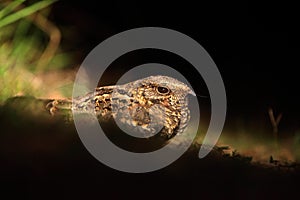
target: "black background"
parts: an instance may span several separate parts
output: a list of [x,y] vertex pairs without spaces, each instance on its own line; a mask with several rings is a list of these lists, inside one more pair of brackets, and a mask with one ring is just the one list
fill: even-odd
[[[239,118],[253,122],[248,125],[261,127],[265,124],[270,127],[267,110],[270,106],[275,110],[275,114],[284,113],[281,128],[288,132],[294,132],[299,128],[298,124],[299,120],[298,114],[300,110],[298,103],[300,99],[298,93],[298,71],[299,61],[297,56],[299,52],[299,40],[297,27],[299,15],[296,11],[296,6],[290,3],[233,1],[201,1],[196,3],[186,2],[168,2],[164,1],[138,2],[116,1],[103,2],[83,1],[79,2],[67,1],[59,1],[53,6],[51,19],[61,28],[63,35],[62,44],[66,51],[77,52],[77,63],[80,64],[88,53],[98,44],[109,37],[123,31],[134,28],[151,26],[169,28],[179,31],[193,38],[205,48],[216,64],[223,78],[226,89],[228,101],[228,121]],[[127,58],[127,65],[134,63],[134,60],[151,61],[151,56]],[[193,82],[199,81],[199,76],[195,76],[192,70],[185,76]],[[201,86],[197,93],[202,94],[205,89]],[[172,66],[172,59],[161,61],[166,62]]]

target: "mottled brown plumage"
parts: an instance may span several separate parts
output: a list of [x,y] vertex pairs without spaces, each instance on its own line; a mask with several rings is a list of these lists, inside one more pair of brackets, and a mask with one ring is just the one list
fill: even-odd
[[160,131],[161,135],[171,138],[178,133],[183,132],[186,127],[190,117],[189,114],[187,94],[194,94],[192,90],[185,84],[173,78],[165,76],[151,76],[146,78],[131,82],[123,85],[107,86],[96,88],[94,92],[89,93],[84,96],[76,98],[72,100],[55,100],[49,104],[50,112],[54,115],[58,109],[70,109],[74,112],[95,112],[98,119],[105,120],[112,118],[119,122],[118,124],[128,128],[133,131],[143,132],[146,136]]

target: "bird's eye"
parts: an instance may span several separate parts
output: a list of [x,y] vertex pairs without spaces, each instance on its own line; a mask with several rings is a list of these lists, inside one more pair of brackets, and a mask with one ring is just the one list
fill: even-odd
[[170,90],[168,88],[159,86],[158,88],[157,86],[157,89],[158,93],[162,94],[166,94],[169,93]]

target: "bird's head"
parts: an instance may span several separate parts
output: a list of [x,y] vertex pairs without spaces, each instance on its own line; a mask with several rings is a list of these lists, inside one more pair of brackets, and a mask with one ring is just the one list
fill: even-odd
[[150,101],[154,103],[157,103],[157,101],[165,101],[166,99],[171,100],[184,100],[188,94],[192,94],[192,95],[196,96],[193,90],[188,86],[184,83],[174,78],[166,76],[156,75],[158,76],[150,76],[146,78],[142,79],[126,84],[129,91],[130,89],[132,93],[135,96],[139,96],[143,99]]
[[163,135],[170,137],[174,136],[178,132],[182,132],[185,128],[189,119],[189,113],[187,97],[188,93],[196,96],[192,89],[185,84],[177,80],[177,79],[166,76],[158,76],[152,76],[125,84],[122,88],[124,89],[131,100],[130,107],[132,118],[141,123],[136,123],[138,124],[146,125],[147,128],[147,123],[150,123],[147,116],[152,113],[152,121],[155,121],[156,124],[163,124],[164,128],[163,131]]

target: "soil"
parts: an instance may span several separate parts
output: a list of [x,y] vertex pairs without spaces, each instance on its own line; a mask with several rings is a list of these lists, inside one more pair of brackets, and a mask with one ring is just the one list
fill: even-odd
[[292,166],[282,166],[273,164],[265,165],[251,162],[251,158],[240,155],[228,155],[220,148],[216,148],[206,157],[202,159],[198,158],[199,145],[193,145],[185,154],[172,164],[158,171],[140,174],[124,173],[110,168],[99,162],[86,150],[77,133],[73,123],[65,123],[64,116],[52,117],[44,107],[51,100],[41,100],[31,97],[18,97],[7,100],[5,104],[0,107],[0,123],[1,127],[0,140],[0,173],[1,195],[7,195],[12,199],[17,196],[26,199],[43,199],[66,198],[70,199],[107,198],[113,199],[118,198],[147,199],[176,198],[204,198],[213,199],[218,198],[227,199],[279,199],[298,196],[298,189],[300,182],[300,167],[296,164]]

